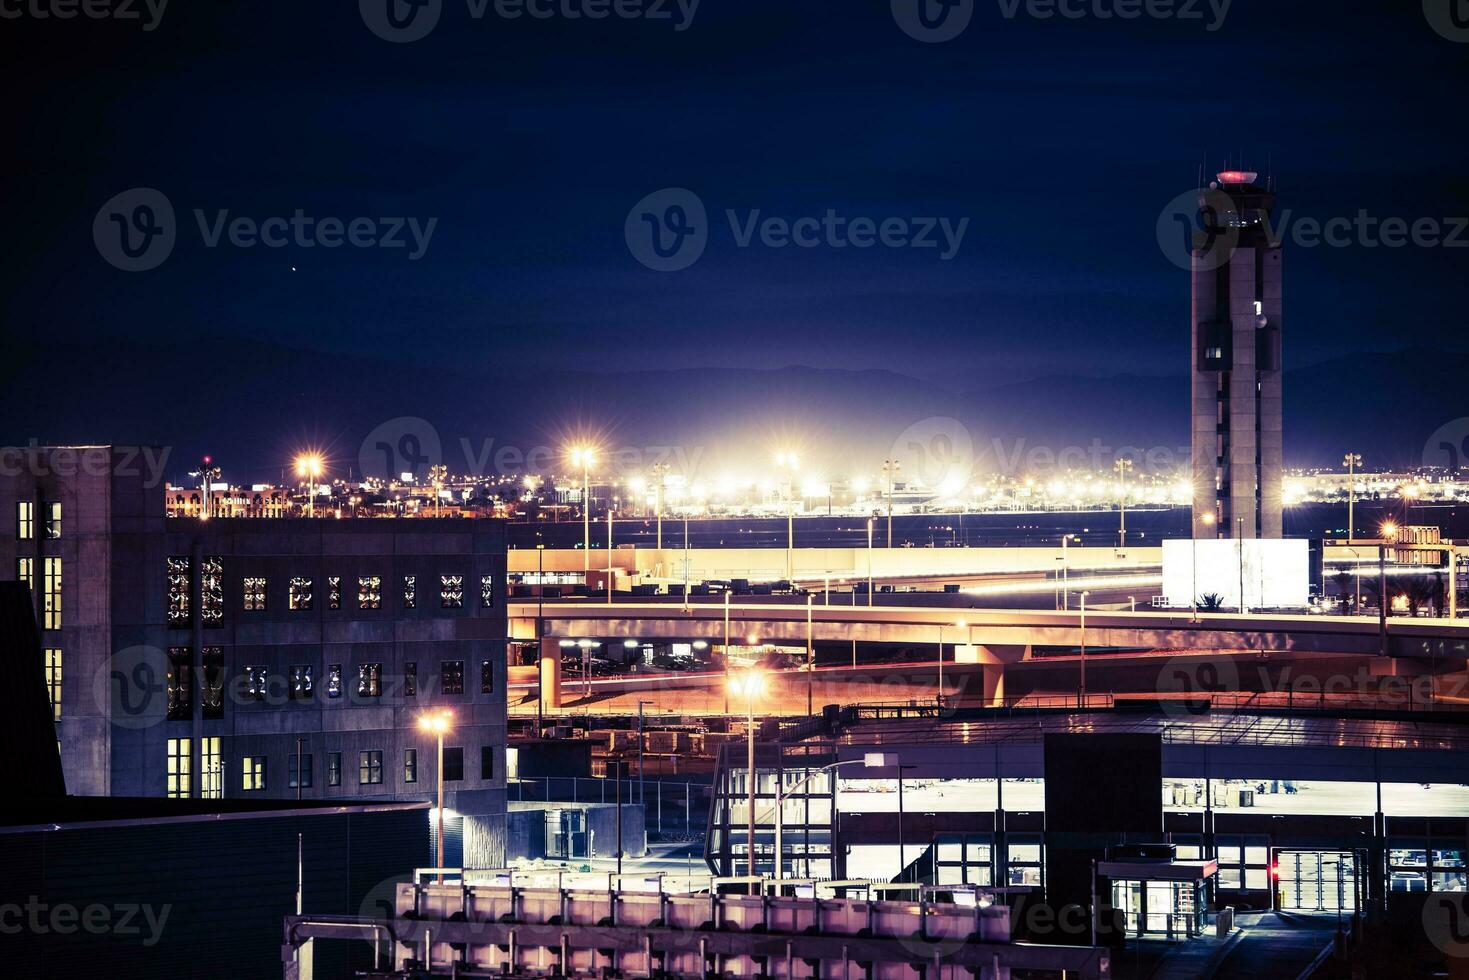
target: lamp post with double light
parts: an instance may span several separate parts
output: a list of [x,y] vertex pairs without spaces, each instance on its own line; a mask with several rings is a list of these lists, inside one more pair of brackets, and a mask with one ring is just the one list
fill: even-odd
[[308,517],[314,517],[314,498],[316,494],[316,482],[323,472],[323,463],[320,455],[313,453],[299,455],[295,462],[297,476],[307,480],[308,486]]

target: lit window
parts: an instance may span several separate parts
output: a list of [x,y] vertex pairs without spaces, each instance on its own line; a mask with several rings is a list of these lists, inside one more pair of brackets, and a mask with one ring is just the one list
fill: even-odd
[[489,660],[485,660],[481,662],[480,681],[480,686],[481,692],[486,694],[493,693],[494,689],[493,678],[493,662]]
[[462,661],[446,661],[441,664],[441,691],[445,694],[463,694],[463,683],[464,665]]
[[205,556],[202,561],[201,574],[201,616],[204,627],[217,628],[223,625],[224,592],[223,587],[223,559],[219,556]]
[[47,630],[59,630],[62,626],[62,563],[59,557],[45,557],[43,568],[43,628]]
[[166,559],[167,596],[167,622],[170,627],[179,628],[189,625],[191,618],[190,612],[191,560],[183,556],[173,556]]
[[342,693],[342,664],[331,664],[328,666],[327,681],[327,694],[329,698],[339,698]]
[[46,527],[46,537],[52,539],[60,539],[62,530],[61,511],[61,503],[53,501],[45,503]]
[[166,794],[168,798],[186,798],[192,795],[191,774],[191,738],[169,738],[166,747]]
[[192,716],[192,650],[188,647],[170,647],[168,653],[167,698],[167,719],[172,721],[189,720]]
[[482,607],[492,607],[494,604],[494,581],[493,576],[487,575],[481,577],[481,601]]
[[313,785],[312,776],[313,768],[312,755],[308,753],[298,755],[294,750],[288,757],[288,789],[308,788]]
[[220,736],[204,737],[201,743],[202,792],[204,798],[215,799],[222,798],[223,792],[221,745]]
[[32,540],[34,536],[34,503],[30,501],[18,501],[17,506],[17,540]]
[[244,597],[244,610],[249,611],[266,611],[267,580],[263,577],[245,577],[243,581]]
[[263,791],[266,787],[266,756],[244,756],[242,760],[242,791]]
[[289,696],[291,700],[311,700],[314,695],[314,665],[291,665],[289,669]]
[[312,609],[313,595],[313,582],[311,578],[301,577],[294,577],[290,579],[288,601],[289,609],[293,611],[306,611]]
[[363,785],[372,785],[381,784],[383,780],[383,754],[381,750],[366,750],[359,753],[359,783]]
[[412,575],[403,576],[403,609],[416,609],[416,576]]
[[265,701],[268,687],[268,668],[264,666],[252,665],[247,665],[244,669],[246,683],[245,688],[245,697],[250,700]]
[[332,610],[339,610],[341,607],[341,580],[340,576],[332,576],[328,578],[328,608]]
[[358,673],[357,696],[375,698],[381,696],[381,683],[382,663],[365,663],[358,666]]
[[223,647],[207,646],[203,648],[202,661],[204,678],[203,689],[203,720],[220,720],[224,717],[223,702],[224,673],[223,664]]
[[16,580],[26,585],[28,589],[34,591],[34,559],[30,558],[18,558]]
[[404,760],[404,783],[415,783],[417,780],[417,750],[413,748],[405,749]]
[[327,776],[328,782],[328,786],[335,787],[341,785],[342,756],[340,752],[332,752],[328,754],[328,771]]
[[44,652],[45,677],[53,712],[53,719],[59,722],[61,718],[62,702],[62,651],[58,648],[46,648]]
[[441,608],[463,608],[463,575],[441,575]]
[[360,609],[381,609],[381,576],[358,576],[358,601]]

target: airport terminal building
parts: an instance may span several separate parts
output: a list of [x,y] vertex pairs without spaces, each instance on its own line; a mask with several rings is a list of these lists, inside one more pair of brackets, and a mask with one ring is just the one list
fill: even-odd
[[[1469,814],[1469,719],[1448,714],[1258,710],[1154,703],[1138,709],[1119,704],[1092,710],[952,710],[941,714],[932,706],[830,710],[826,732],[757,746],[755,872],[775,874],[776,786],[781,786],[782,877],[794,880],[892,880],[1029,893],[1052,906],[1087,905],[1095,886],[1103,909],[1120,914],[1128,935],[1187,935],[1199,906],[1345,913],[1419,908],[1428,892],[1465,892]],[[749,803],[745,745],[735,743],[720,760],[706,857],[717,875],[749,873]],[[1161,868],[1110,881],[1092,879],[1117,852],[1167,856]]]

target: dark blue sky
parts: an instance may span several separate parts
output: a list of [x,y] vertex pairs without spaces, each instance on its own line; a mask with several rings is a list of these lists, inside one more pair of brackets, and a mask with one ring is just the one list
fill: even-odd
[[[1186,367],[1187,283],[1156,242],[1159,211],[1194,184],[1204,153],[1216,170],[1228,155],[1274,174],[1282,204],[1299,215],[1440,218],[1469,213],[1464,106],[1469,47],[1436,34],[1418,3],[1235,1],[1218,31],[1198,21],[1007,18],[998,0],[976,3],[968,30],[948,43],[921,44],[900,31],[886,0],[703,0],[685,31],[666,21],[472,18],[465,0],[447,0],[434,32],[416,43],[390,44],[371,33],[352,2],[175,3],[151,32],[132,22],[7,20],[6,90],[4,331],[13,338],[90,342],[104,357],[121,340],[175,345],[205,335],[488,370],[815,366],[888,369],[969,389],[1049,373],[1177,373]],[[1351,351],[1422,345],[1463,350],[1469,249],[1295,248],[1287,256],[1287,359],[1295,367]],[[769,215],[970,219],[961,248],[950,262],[928,249],[737,248],[723,211]],[[402,249],[205,248],[192,209],[236,215],[438,219],[424,257],[411,262]],[[692,189],[710,212],[710,245],[690,269],[662,274],[637,263],[624,241],[624,222],[636,201],[666,186]],[[107,199],[134,186],[162,190],[178,214],[178,241],[167,261],[150,272],[125,273],[100,259],[92,222]]]

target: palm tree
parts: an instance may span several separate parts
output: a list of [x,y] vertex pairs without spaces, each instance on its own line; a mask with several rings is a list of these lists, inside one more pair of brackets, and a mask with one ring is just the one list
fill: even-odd
[[1208,593],[1201,596],[1199,602],[1200,610],[1208,612],[1217,612],[1223,609],[1224,604],[1224,600],[1221,595],[1214,593]]

